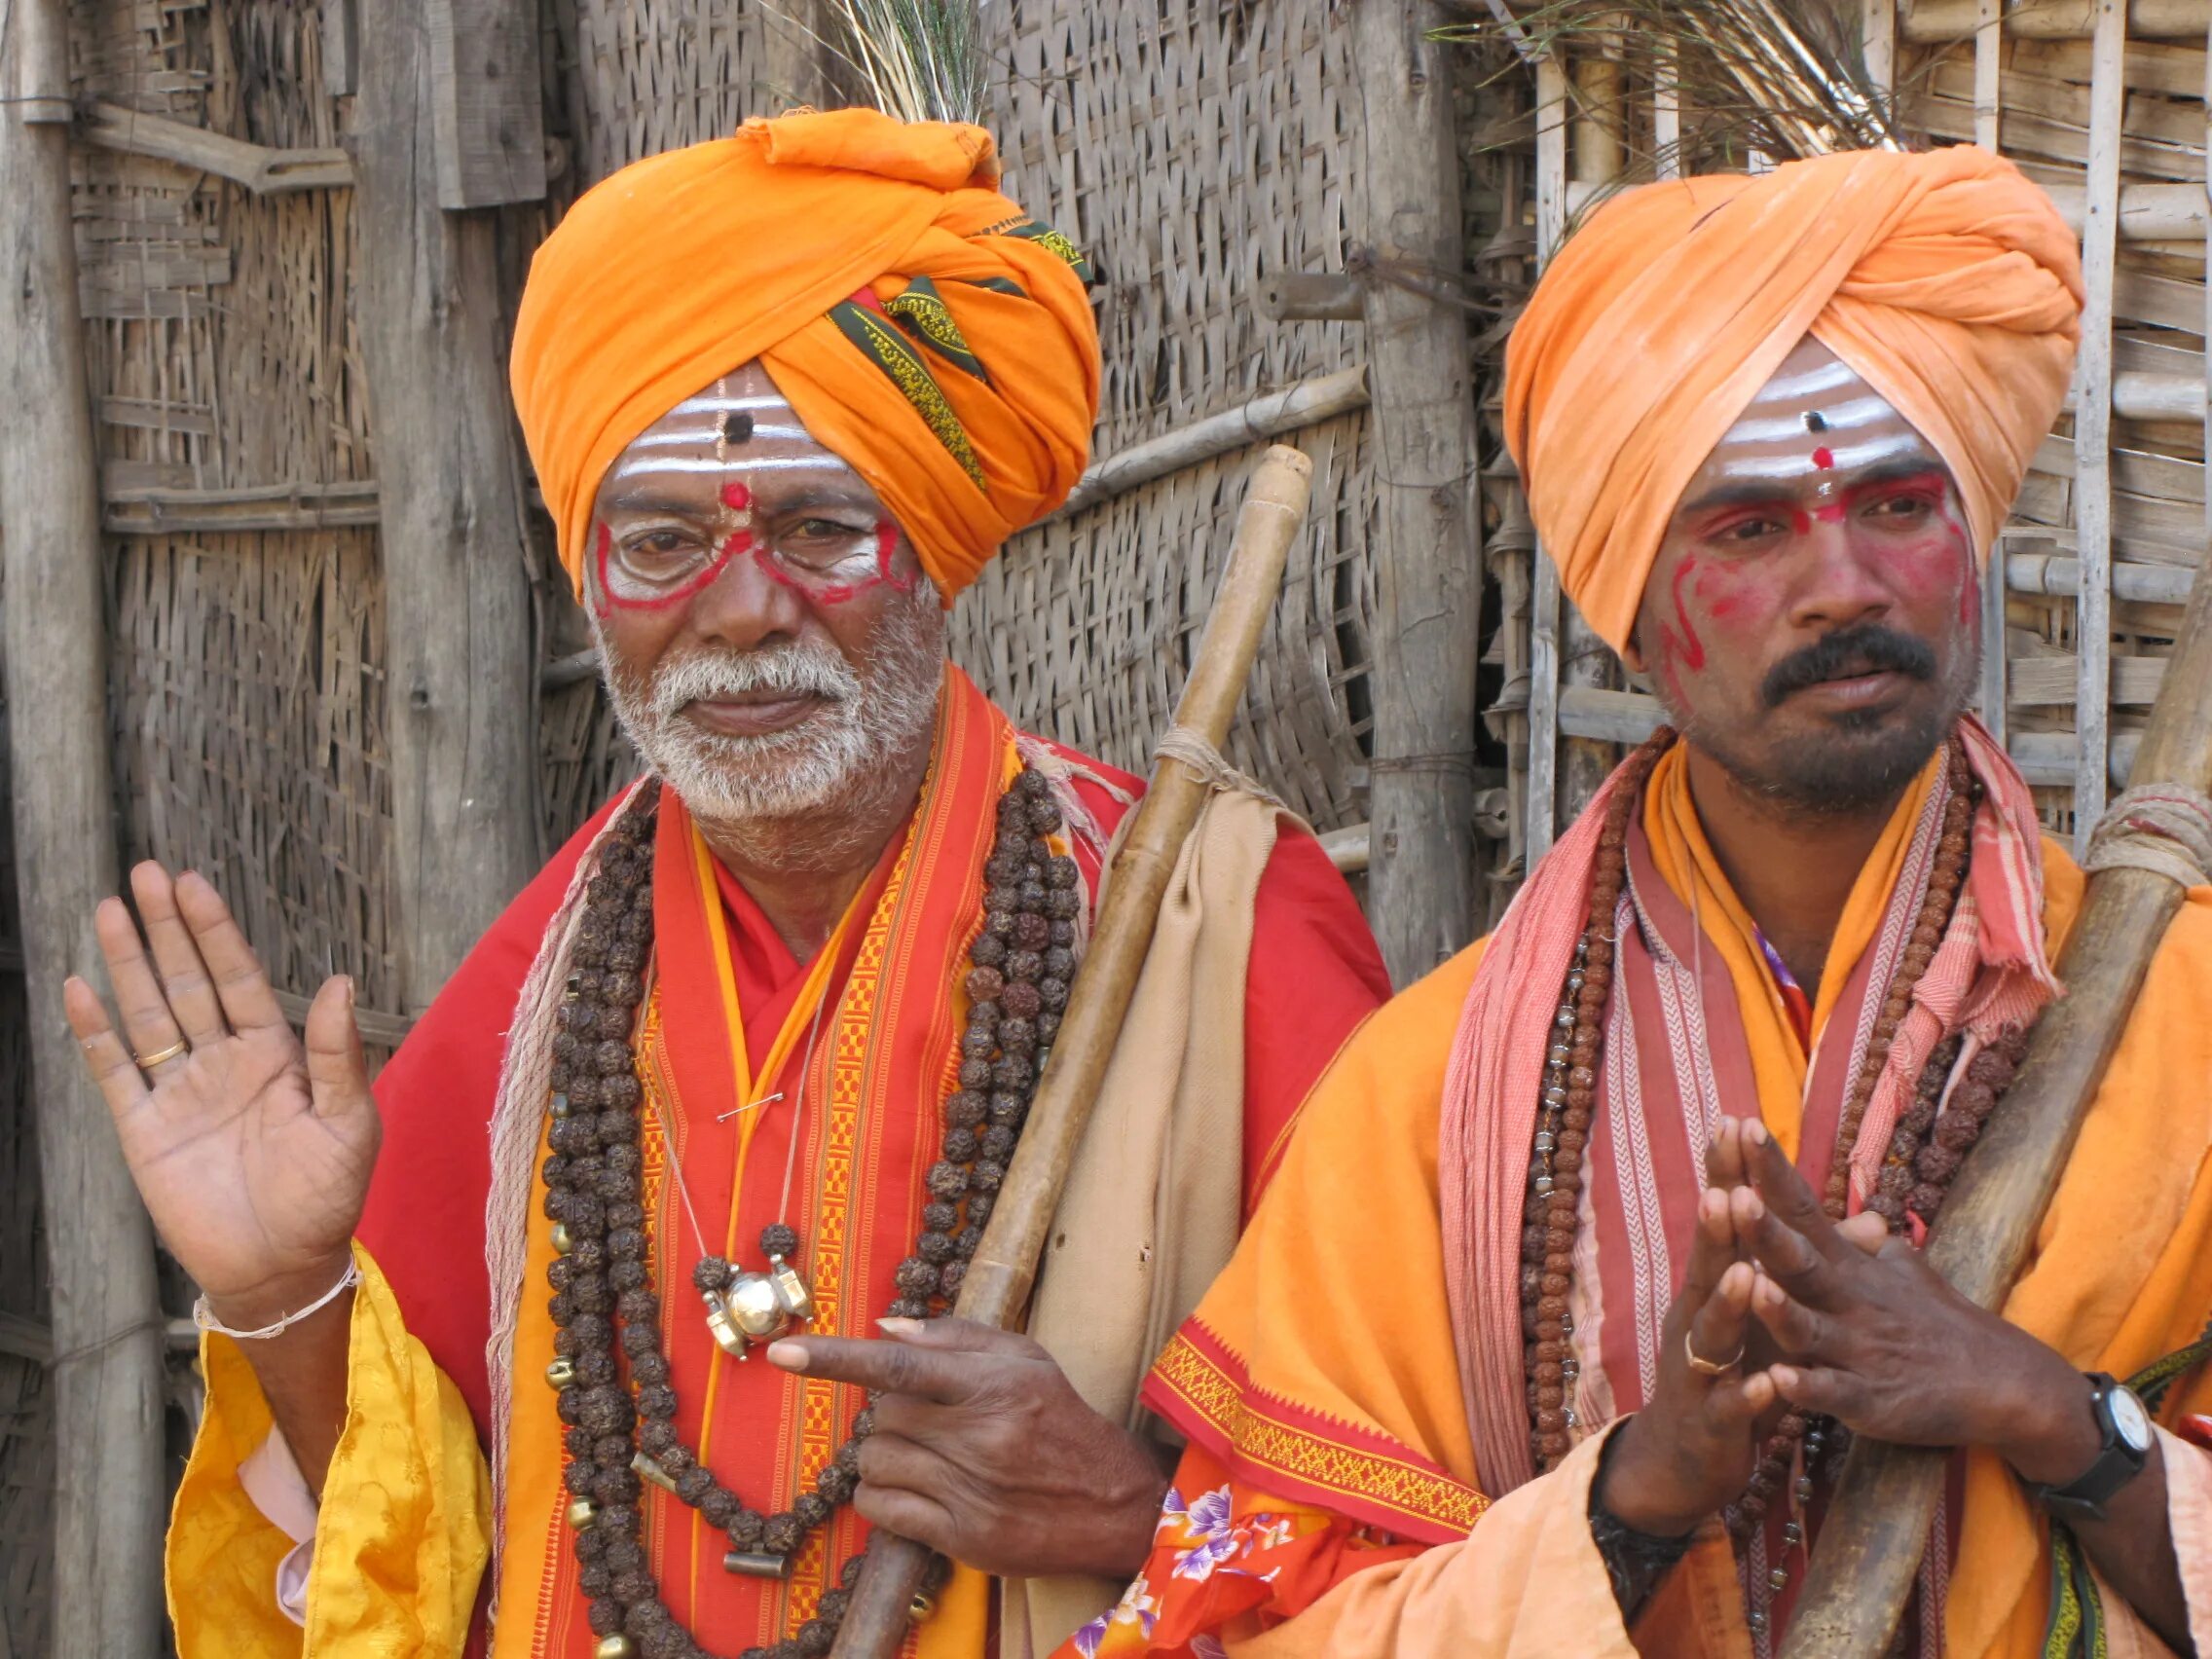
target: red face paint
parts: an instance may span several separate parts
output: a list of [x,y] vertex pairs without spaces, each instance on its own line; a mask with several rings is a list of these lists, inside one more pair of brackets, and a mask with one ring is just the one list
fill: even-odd
[[1827,503],[1817,508],[1814,516],[1819,522],[1829,523],[1841,522],[1846,517],[1846,507],[1840,503]]
[[752,549],[753,539],[748,532],[738,531],[725,540],[714,559],[687,582],[664,594],[647,597],[617,594],[611,583],[609,568],[612,540],[609,528],[604,523],[599,526],[595,553],[601,592],[606,604],[630,609],[660,610],[689,599],[713,582],[736,555]]
[[1812,462],[1815,467],[1824,471],[1832,469],[1834,465],[1834,459],[1832,451],[1825,445],[1813,451]]
[[1679,695],[1678,682],[1674,681],[1674,658],[1678,657],[1692,673],[1703,670],[1706,660],[1705,650],[1691,623],[1683,593],[1684,582],[1694,573],[1697,562],[1693,557],[1684,557],[1677,567],[1671,586],[1679,632],[1662,622],[1660,629],[1663,646],[1662,666]]
[[877,579],[889,584],[902,593],[912,593],[918,576],[910,574],[903,579],[892,575],[892,565],[898,542],[898,532],[896,526],[886,519],[875,526],[877,548]]

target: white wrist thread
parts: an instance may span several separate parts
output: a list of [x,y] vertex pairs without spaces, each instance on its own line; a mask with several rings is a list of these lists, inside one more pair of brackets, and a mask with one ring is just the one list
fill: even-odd
[[202,1332],[223,1335],[236,1341],[258,1341],[273,1339],[331,1304],[345,1292],[362,1282],[357,1261],[350,1261],[345,1274],[327,1291],[300,1310],[285,1314],[272,1324],[253,1330],[240,1330],[229,1327],[215,1318],[203,1294],[195,1300],[192,1315],[195,1326]]

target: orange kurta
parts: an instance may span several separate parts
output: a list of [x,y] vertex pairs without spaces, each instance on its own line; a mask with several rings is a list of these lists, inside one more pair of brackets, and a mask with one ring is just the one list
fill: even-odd
[[[1634,1637],[1623,1628],[1585,1517],[1602,1433],[1591,1432],[1562,1467],[1496,1499],[1484,1492],[1447,1282],[1442,1183],[1467,1174],[1439,1168],[1440,1114],[1450,1053],[1485,949],[1480,943],[1397,999],[1363,1029],[1305,1108],[1282,1168],[1229,1269],[1156,1369],[1146,1399],[1192,1438],[1147,1570],[1116,1612],[1070,1646],[1084,1656],[1157,1651],[1250,1654],[1747,1655],[1753,1651],[1727,1542],[1712,1537],[1678,1568]],[[2007,1315],[2087,1368],[2125,1376],[2196,1340],[2212,1312],[2212,1031],[2200,1014],[2212,983],[2212,889],[2195,889],[2168,933]],[[1752,1109],[1790,1146],[1805,1116],[1808,1060],[1742,909],[1697,829],[1686,792],[1662,761],[1641,817],[1651,859],[1680,908],[1695,900],[1707,945],[1722,959],[1748,1043]],[[2027,1659],[2042,1652],[2050,1574],[2044,1524],[1997,1458],[1979,1452],[1965,1458],[1963,1513],[1948,1588],[1945,1651],[1959,1659]],[[1875,937],[1931,782],[1926,776],[1907,797],[1852,896],[1816,1007],[1816,1049],[1842,986]],[[2201,1648],[2212,1634],[2212,1456],[2166,1438],[2172,1515]],[[2046,842],[2044,926],[2054,949],[2079,910],[2084,878],[2060,847]],[[2212,1405],[2212,1378],[2195,1377],[2167,1397],[2164,1419]],[[2119,1643],[2146,1636],[2112,1604]],[[1476,1194],[1476,1204],[1518,1203],[1517,1195]],[[1679,1268],[1653,1295],[1671,1301]]]

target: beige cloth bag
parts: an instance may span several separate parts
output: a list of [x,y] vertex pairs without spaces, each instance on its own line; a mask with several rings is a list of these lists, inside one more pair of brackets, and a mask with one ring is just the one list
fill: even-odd
[[[1087,1402],[1108,1419],[1164,1440],[1164,1428],[1137,1404],[1137,1391],[1150,1365],[1230,1258],[1238,1237],[1242,1196],[1244,1006],[1256,890],[1274,845],[1280,807],[1241,789],[1211,793],[1173,870],[1147,958],[1048,1242],[1027,1329],[1052,1354]],[[1118,1602],[1126,1584],[1086,1576],[1003,1581],[1000,1653],[1007,1659],[1040,1659]]]

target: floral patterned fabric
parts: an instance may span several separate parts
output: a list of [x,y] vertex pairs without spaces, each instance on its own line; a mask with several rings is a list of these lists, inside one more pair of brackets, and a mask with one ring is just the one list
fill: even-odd
[[1053,1659],[1115,1659],[1124,1655],[1163,1653],[1197,1659],[1226,1659],[1225,1633],[1266,1628],[1293,1616],[1354,1571],[1420,1553],[1422,1544],[1398,1542],[1381,1530],[1354,1524],[1316,1506],[1281,1499],[1235,1477],[1222,1461],[1200,1447],[1187,1449],[1165,1501],[1149,1561],[1113,1610],[1077,1632]]

